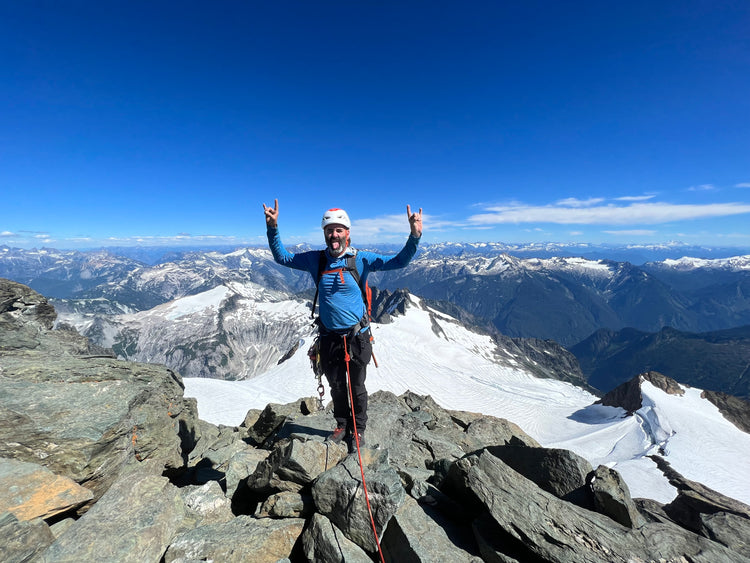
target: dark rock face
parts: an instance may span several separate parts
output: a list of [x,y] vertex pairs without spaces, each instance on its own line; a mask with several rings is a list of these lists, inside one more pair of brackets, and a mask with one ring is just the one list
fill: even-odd
[[606,394],[597,402],[606,406],[621,407],[630,415],[642,407],[642,398],[640,385],[642,381],[648,381],[666,393],[671,394],[682,395],[684,392],[680,385],[675,381],[655,371],[651,371],[640,374],[627,382],[622,384]]
[[475,531],[481,538],[483,559],[492,560],[543,561],[617,562],[663,560],[670,561],[688,560],[693,561],[740,561],[739,554],[703,537],[671,524],[646,524],[636,529],[625,527],[603,514],[586,510],[553,496],[526,479],[521,479],[501,460],[485,450],[461,459],[454,464],[449,478],[454,489],[474,498],[476,514],[480,519]]
[[608,392],[634,375],[646,371],[656,371],[671,377],[677,377],[681,383],[707,390],[723,392],[745,399],[750,398],[750,381],[748,377],[750,360],[750,326],[740,326],[719,331],[697,333],[680,331],[666,325],[657,332],[644,332],[631,328],[615,331],[602,328],[569,349],[577,359],[588,383],[604,392]]
[[656,460],[678,490],[677,498],[665,507],[653,501],[634,501],[616,472],[604,467],[594,468],[572,452],[543,448],[517,426],[503,419],[443,409],[429,397],[378,392],[371,396],[366,448],[349,455],[345,446],[323,441],[334,424],[331,412],[314,409],[315,399],[250,412],[240,427],[216,426],[197,419],[195,404],[182,398],[181,378],[163,367],[90,357],[78,336],[52,331],[44,301],[30,292],[20,300],[16,294],[0,315],[0,323],[24,335],[23,339],[4,334],[0,354],[0,548],[3,561],[117,561],[328,562],[377,560],[379,547],[387,561],[515,561],[604,562],[655,561],[733,562],[750,560],[750,507],[683,478],[662,461]]
[[679,493],[676,499],[663,507],[664,514],[682,526],[739,552],[746,557],[750,557],[750,546],[747,542],[750,525],[748,514],[749,507],[744,504],[710,489],[699,483],[687,479],[671,468],[670,463],[658,456],[651,456],[673,486],[677,488]]
[[540,487],[556,496],[585,508],[593,509],[594,501],[591,488],[587,482],[587,478],[593,470],[589,462],[571,451],[558,449],[536,448],[513,446],[491,446],[486,449],[518,472],[535,483]]
[[[623,408],[630,415],[642,407],[641,381],[648,381],[656,387],[669,394],[676,394],[680,395],[684,393],[683,389],[680,384],[658,372],[650,371],[638,375],[629,381],[620,385],[606,394],[597,402],[604,405]],[[710,401],[717,407],[724,417],[738,428],[744,432],[750,432],[750,402],[733,396],[711,391],[704,391],[702,396]]]
[[713,391],[704,391],[702,397],[706,398],[718,408],[724,417],[744,432],[750,433],[750,401],[738,398],[724,393]]

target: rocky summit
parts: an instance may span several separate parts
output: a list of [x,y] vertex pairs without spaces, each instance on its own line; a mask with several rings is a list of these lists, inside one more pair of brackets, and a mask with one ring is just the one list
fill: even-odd
[[334,424],[331,412],[318,409],[314,398],[249,412],[239,427],[216,426],[198,419],[195,401],[184,398],[181,377],[165,367],[116,360],[107,350],[98,349],[70,329],[52,330],[55,312],[43,297],[23,285],[0,279],[0,560],[7,562],[113,561],[118,562],[344,562],[447,562],[750,562],[750,507],[682,477],[656,455],[655,459],[679,493],[669,505],[633,498],[617,472],[603,466],[595,468],[571,451],[543,448],[512,422],[479,414],[445,410],[427,396],[381,392],[371,395],[366,447],[350,452],[350,446],[324,441]]

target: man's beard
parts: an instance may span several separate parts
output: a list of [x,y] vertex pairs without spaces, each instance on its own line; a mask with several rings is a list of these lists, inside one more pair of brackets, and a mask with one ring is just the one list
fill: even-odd
[[335,256],[339,256],[347,249],[347,242],[346,237],[343,238],[334,237],[327,239],[327,246],[331,255]]

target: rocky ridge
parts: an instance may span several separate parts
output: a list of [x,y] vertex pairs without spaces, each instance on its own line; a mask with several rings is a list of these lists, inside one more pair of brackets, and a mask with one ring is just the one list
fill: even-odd
[[291,561],[374,561],[380,544],[385,561],[603,561],[686,561],[725,562],[750,561],[750,507],[681,477],[655,455],[679,493],[670,505],[632,498],[618,473],[603,466],[595,468],[571,451],[542,448],[519,427],[500,418],[443,409],[426,396],[380,392],[371,395],[367,445],[360,451],[378,542],[365,503],[359,456],[344,446],[323,441],[333,425],[332,413],[317,409],[313,398],[250,412],[239,427],[215,426],[197,418],[194,401],[183,398],[181,377],[165,367],[119,361],[90,346],[72,330],[51,330],[54,312],[45,299],[24,286],[1,280],[0,287],[0,553],[3,561]]

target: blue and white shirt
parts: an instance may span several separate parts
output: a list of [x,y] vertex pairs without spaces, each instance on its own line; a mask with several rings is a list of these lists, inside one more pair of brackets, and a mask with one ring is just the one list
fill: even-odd
[[[357,267],[363,286],[370,272],[392,270],[405,267],[416,253],[419,238],[410,235],[404,247],[398,254],[389,256],[366,251],[359,251],[348,247],[340,257],[334,258],[325,249],[326,265],[318,287],[319,293],[319,314],[323,326],[330,331],[345,333],[354,326],[365,316],[366,310],[360,287],[350,272],[346,271],[347,263],[347,256],[355,255]],[[297,254],[290,253],[284,248],[277,228],[267,227],[267,235],[270,248],[276,263],[294,269],[308,271],[316,280],[319,266],[320,251],[310,251]]]

